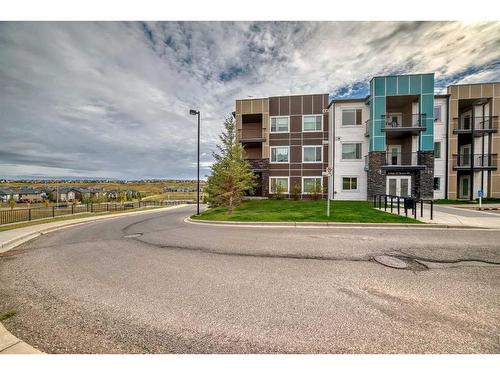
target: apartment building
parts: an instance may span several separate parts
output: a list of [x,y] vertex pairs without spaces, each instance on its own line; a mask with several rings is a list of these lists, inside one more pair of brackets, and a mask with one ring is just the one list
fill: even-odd
[[257,196],[268,196],[280,192],[287,195],[293,192],[294,188],[300,191],[303,197],[313,193],[316,188],[326,191],[327,178],[322,175],[328,164],[328,94],[315,94],[313,95],[299,95],[237,100],[235,114],[238,139],[244,147],[245,158],[249,161],[255,174],[258,178],[257,188],[251,194]]
[[[500,197],[500,172],[497,167],[500,138],[498,131],[498,119],[500,108],[500,83],[449,86],[445,95],[434,95],[434,73],[373,77],[369,83],[369,95],[361,98],[335,99],[328,104],[328,94],[237,100],[235,113],[239,139],[245,148],[245,155],[259,179],[259,186],[254,194],[258,196],[273,195],[278,184],[287,195],[295,184],[299,184],[303,195],[307,196],[316,183],[327,188],[330,199],[353,200],[367,200],[378,194],[386,194],[433,199],[476,199],[481,191],[484,197]],[[333,177],[328,180],[323,174],[327,166],[333,168]]]

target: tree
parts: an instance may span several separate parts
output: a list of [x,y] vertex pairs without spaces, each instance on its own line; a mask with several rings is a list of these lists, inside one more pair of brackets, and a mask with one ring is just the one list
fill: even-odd
[[16,205],[16,200],[15,200],[13,195],[10,195],[10,197],[8,201],[9,207],[10,207],[12,211]]
[[300,183],[296,182],[292,185],[291,194],[291,196],[293,200],[298,200],[300,197],[302,191]]
[[243,159],[243,146],[237,142],[235,124],[232,116],[228,116],[225,120],[224,125],[224,130],[219,137],[221,144],[217,145],[218,151],[213,153],[215,161],[211,168],[211,175],[208,177],[206,190],[208,194],[208,202],[214,206],[222,206],[227,208],[229,215],[233,212],[234,207],[240,203],[242,197],[246,191],[251,190],[255,187],[255,176],[249,163]]

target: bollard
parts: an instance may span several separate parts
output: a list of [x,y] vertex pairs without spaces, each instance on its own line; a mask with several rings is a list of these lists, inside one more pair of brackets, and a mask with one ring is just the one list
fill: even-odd
[[433,220],[433,202],[431,199],[430,206],[430,219]]
[[387,195],[385,195],[384,198],[384,211],[388,210],[387,209]]
[[391,213],[393,213],[393,197],[391,194]]
[[423,217],[423,198],[420,202],[421,213],[420,217]]
[[400,215],[400,198],[398,195],[397,200],[397,205],[398,215]]
[[413,211],[414,219],[418,218],[417,217],[417,203],[415,199],[413,202]]

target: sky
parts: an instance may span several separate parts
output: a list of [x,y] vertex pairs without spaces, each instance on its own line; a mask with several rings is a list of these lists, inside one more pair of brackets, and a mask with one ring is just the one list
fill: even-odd
[[331,98],[366,96],[370,77],[380,75],[435,72],[436,93],[443,93],[448,84],[500,81],[500,23],[420,22],[99,22],[0,22],[0,178],[69,178],[84,177],[121,179],[168,178],[196,179],[196,116],[188,116],[191,108],[201,110],[201,176],[207,176],[224,118],[234,111],[234,99],[294,94],[329,93]]

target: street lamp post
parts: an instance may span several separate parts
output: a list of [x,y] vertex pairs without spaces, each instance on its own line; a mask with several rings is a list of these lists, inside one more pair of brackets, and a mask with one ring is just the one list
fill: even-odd
[[198,117],[198,130],[197,149],[197,215],[201,214],[200,213],[200,111],[194,110],[192,109],[189,111],[190,115],[197,115]]

